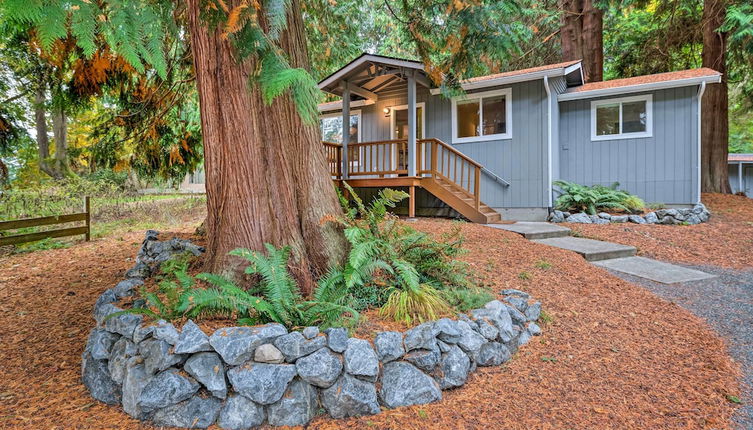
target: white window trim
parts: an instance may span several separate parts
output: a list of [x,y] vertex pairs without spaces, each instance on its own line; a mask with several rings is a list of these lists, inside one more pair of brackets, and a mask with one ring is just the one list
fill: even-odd
[[[396,118],[395,111],[408,109],[408,104],[403,105],[393,106],[387,106],[390,110],[390,140],[396,140],[395,125]],[[423,128],[422,139],[426,139],[426,124],[425,120],[426,116],[426,109],[425,102],[420,102],[416,103],[416,110],[420,107],[422,108],[421,113],[421,123]],[[395,151],[393,146],[391,157],[391,161],[392,169],[396,169],[397,163],[397,151]],[[417,141],[419,140],[417,136]]]
[[[497,140],[512,139],[512,88],[506,88],[504,89],[468,94],[452,98],[451,120],[452,130],[452,144],[458,143],[479,142]],[[458,133],[457,126],[457,103],[460,101],[479,99],[479,107],[480,121],[483,122],[483,104],[481,98],[505,95],[506,119],[506,133],[466,137],[457,137]]]
[[[649,138],[653,136],[653,94],[628,97],[604,99],[591,102],[591,140],[596,141],[617,140],[639,138]],[[623,103],[635,102],[638,101],[646,101],[646,131],[641,132],[622,133],[622,107]],[[597,135],[597,130],[596,111],[599,106],[608,105],[619,104],[619,121],[620,133],[607,135]]]
[[[362,119],[361,110],[351,110],[350,113],[351,116],[356,115],[358,118],[358,143],[362,142]],[[324,114],[320,114],[319,117],[320,120],[325,118],[342,117],[342,111],[341,111]],[[363,147],[359,147],[359,161],[354,161],[350,160],[349,163],[355,167],[360,166],[360,161],[363,157]]]

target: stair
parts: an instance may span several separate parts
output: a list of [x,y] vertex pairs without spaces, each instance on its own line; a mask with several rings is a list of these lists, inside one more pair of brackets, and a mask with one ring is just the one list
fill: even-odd
[[574,237],[569,236],[567,237],[557,237],[545,239],[536,239],[535,242],[551,246],[576,252],[582,256],[589,262],[605,260],[635,256],[637,251],[635,247],[614,243]]
[[501,220],[501,215],[489,206],[481,202],[478,211],[475,207],[475,201],[474,196],[463,189],[448,181],[438,177],[432,177],[430,178],[422,178],[421,183],[422,187],[471,221],[476,223],[489,224],[497,222]]
[[511,224],[499,225],[493,225],[492,227],[517,233],[530,240],[555,238],[558,237],[565,237],[569,236],[571,231],[569,228],[558,225],[545,222],[516,222]]

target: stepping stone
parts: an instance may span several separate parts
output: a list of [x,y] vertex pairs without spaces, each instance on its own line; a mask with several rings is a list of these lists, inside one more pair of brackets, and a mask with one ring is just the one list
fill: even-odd
[[517,233],[530,240],[570,236],[569,235],[571,231],[569,228],[546,222],[518,222],[511,224],[492,224],[488,226]]
[[598,266],[665,284],[670,284],[702,280],[713,278],[717,276],[700,271],[643,257],[627,257],[595,262],[594,264]]
[[635,247],[608,242],[582,238],[570,237],[557,237],[547,239],[533,240],[535,242],[576,252],[581,255],[588,261],[595,261],[635,256],[636,252]]

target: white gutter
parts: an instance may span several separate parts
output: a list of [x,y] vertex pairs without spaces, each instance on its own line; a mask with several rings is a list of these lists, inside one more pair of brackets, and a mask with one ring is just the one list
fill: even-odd
[[544,76],[543,81],[547,97],[548,120],[547,129],[548,160],[548,190],[549,188],[548,197],[548,206],[550,209],[553,205],[552,198],[553,191],[552,180],[552,162],[553,158],[552,147],[552,98],[551,91],[549,84],[548,76]]
[[599,89],[587,91],[581,91],[565,92],[557,96],[558,101],[565,101],[606,96],[616,95],[664,89],[700,85],[706,83],[721,83],[721,75],[710,75],[708,76],[689,78],[675,80],[632,85]]
[[[563,76],[573,71],[572,70],[568,71],[572,66],[569,68],[559,68],[522,74],[482,80],[469,82],[467,81],[461,83],[461,88],[466,91],[515,83],[536,80],[551,77]],[[441,93],[441,89],[435,88],[430,90],[432,95],[437,95]],[[579,68],[581,63],[576,63]]]
[[702,98],[704,94],[706,87],[706,81],[703,81],[700,85],[697,98],[698,100],[698,110],[697,131],[698,135],[697,144],[697,154],[698,160],[697,171],[697,203],[701,203],[701,177],[702,179],[701,170],[702,148]]

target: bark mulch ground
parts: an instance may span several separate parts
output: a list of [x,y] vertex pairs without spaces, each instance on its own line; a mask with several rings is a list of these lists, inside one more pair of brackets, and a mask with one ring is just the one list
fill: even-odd
[[591,225],[585,224],[565,224],[579,234],[585,237],[636,246],[640,255],[666,261],[671,261],[696,265],[703,264],[735,269],[753,268],[753,199],[737,195],[711,194],[703,194],[702,199],[711,212],[712,216],[709,222],[697,225],[681,226],[618,224]]
[[[473,270],[498,288],[523,288],[542,301],[548,322],[543,323],[544,334],[527,345],[504,367],[479,369],[462,389],[446,392],[441,403],[385,411],[379,415],[347,420],[316,418],[309,428],[322,429],[377,428],[381,429],[628,428],[729,428],[734,406],[726,396],[739,396],[738,367],[727,355],[725,343],[701,320],[685,310],[583,261],[575,254],[533,243],[511,233],[471,224],[463,226]],[[99,293],[119,280],[132,261],[142,234],[135,233],[60,249],[0,258],[0,428],[145,428],[118,409],[91,400],[80,383],[80,357],[88,330],[92,327],[91,308]],[[414,224],[419,229],[436,232],[449,229],[449,222],[424,220]]]

